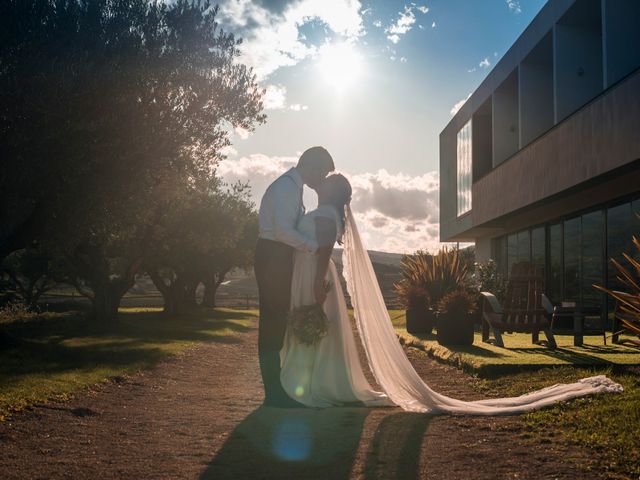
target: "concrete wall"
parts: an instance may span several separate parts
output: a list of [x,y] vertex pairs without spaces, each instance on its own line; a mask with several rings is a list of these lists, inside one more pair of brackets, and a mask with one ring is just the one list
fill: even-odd
[[481,237],[476,239],[475,244],[475,250],[476,262],[482,263],[486,263],[491,258],[491,237]]
[[[626,79],[522,150],[473,185],[473,208],[474,228],[496,219],[562,193],[596,177],[640,159],[640,135],[637,130],[640,123],[640,71]],[[611,199],[620,194],[612,190]],[[635,185],[636,190],[640,190],[640,185]]]
[[[566,193],[563,189],[577,188],[580,184],[638,159],[640,82],[640,0],[550,0],[543,8],[440,134],[440,237],[442,241],[467,241],[501,232],[508,216],[547,199]],[[472,117],[474,125],[473,164],[474,181],[471,213],[456,217],[456,134]],[[487,104],[491,106],[491,135],[487,136],[489,123],[484,116]],[[490,148],[491,165],[485,162]],[[550,83],[550,56],[553,60]],[[518,118],[513,122],[514,105]],[[514,94],[513,77],[517,80]],[[519,137],[514,143],[512,133]]]

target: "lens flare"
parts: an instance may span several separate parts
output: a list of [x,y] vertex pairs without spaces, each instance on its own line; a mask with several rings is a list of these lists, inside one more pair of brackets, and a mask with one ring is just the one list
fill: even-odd
[[278,425],[273,434],[272,443],[274,452],[279,458],[289,461],[301,461],[308,458],[312,447],[312,433],[307,424],[299,419],[284,419],[282,423]]

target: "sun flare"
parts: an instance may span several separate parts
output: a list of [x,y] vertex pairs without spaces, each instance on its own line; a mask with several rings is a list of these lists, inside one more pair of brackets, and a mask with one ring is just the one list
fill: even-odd
[[319,53],[319,60],[318,65],[321,72],[327,83],[336,89],[341,91],[346,89],[355,83],[360,76],[363,67],[362,56],[353,45],[345,42],[346,43],[329,43],[322,46]]

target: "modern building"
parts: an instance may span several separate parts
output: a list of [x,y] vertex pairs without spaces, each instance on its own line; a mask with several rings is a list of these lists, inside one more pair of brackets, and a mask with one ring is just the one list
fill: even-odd
[[515,261],[531,260],[544,269],[546,292],[554,302],[574,301],[593,306],[606,305],[606,299],[592,287],[593,282],[616,285],[608,257],[621,258],[623,251],[631,252],[631,235],[640,235],[640,222],[635,215],[640,213],[640,0],[550,0],[440,134],[440,235],[443,242],[475,242],[478,262],[495,259],[505,274]]

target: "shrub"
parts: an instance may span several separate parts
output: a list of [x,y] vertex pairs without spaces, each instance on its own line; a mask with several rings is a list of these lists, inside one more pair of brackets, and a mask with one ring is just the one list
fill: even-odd
[[438,310],[441,312],[445,312],[457,316],[475,313],[476,305],[475,299],[472,294],[465,290],[461,289],[447,293],[438,304]]
[[506,277],[498,271],[497,263],[491,259],[484,263],[475,263],[475,270],[471,279],[471,286],[476,293],[485,292],[493,293],[500,302],[503,302],[504,296],[506,289]]
[[463,261],[457,248],[450,250],[445,247],[435,255],[431,255],[423,251],[418,251],[412,255],[405,256],[401,263],[402,280],[396,284],[395,288],[403,303],[408,304],[410,300],[425,301],[432,307],[436,306],[443,296],[449,292],[465,288],[469,269],[469,264]]
[[640,240],[633,235],[632,241],[637,251],[638,257],[635,258],[627,253],[623,253],[624,258],[629,262],[631,268],[626,268],[613,258],[609,259],[617,271],[617,278],[624,286],[625,292],[614,291],[599,285],[594,284],[593,287],[605,292],[617,301],[619,306],[617,315],[624,327],[640,336],[640,261],[636,258],[640,259]]

